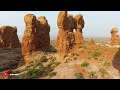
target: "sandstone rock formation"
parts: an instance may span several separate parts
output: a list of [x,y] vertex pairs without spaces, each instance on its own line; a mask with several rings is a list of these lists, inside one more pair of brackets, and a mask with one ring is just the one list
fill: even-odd
[[95,42],[93,38],[92,38],[90,42],[91,44],[95,44]]
[[[59,29],[58,35],[57,38],[56,47],[58,52],[66,53],[71,49],[72,49],[75,44],[76,43],[80,43],[82,40],[83,42],[82,29],[84,26],[84,21],[82,15],[76,15],[75,17],[71,16],[73,15],[67,14],[67,11],[61,11],[58,16],[57,24]],[[76,31],[74,34],[73,30],[76,29]]]
[[74,44],[75,40],[73,31],[74,27],[74,19],[72,15],[68,15],[67,12],[68,11],[63,11],[59,13],[58,20],[57,22],[59,30],[57,40],[56,45],[58,52],[68,52],[70,48],[72,48]]
[[21,45],[18,38],[17,33],[17,28],[15,27],[7,26],[4,26],[0,27],[0,47],[3,48],[3,47],[6,48],[17,48],[21,47]]
[[[27,14],[24,18],[25,23],[26,25],[26,29],[24,33],[24,35],[22,39],[22,53],[23,57],[30,57],[28,56],[32,54],[32,52],[36,52],[37,51],[47,49],[45,48],[51,49],[50,40],[49,31],[50,33],[50,24],[49,26],[48,22],[44,16],[37,17],[39,18],[37,19],[35,15],[31,14]],[[26,60],[24,60],[27,62],[30,62]]]
[[113,28],[111,31],[111,43],[109,44],[114,45],[120,45],[120,36],[118,34],[117,36],[118,30],[117,28]]
[[82,15],[79,14],[74,17],[75,19],[75,30],[76,28],[75,37],[75,42],[78,43],[83,43],[84,42],[82,32],[83,27],[84,29],[84,23],[85,23]]

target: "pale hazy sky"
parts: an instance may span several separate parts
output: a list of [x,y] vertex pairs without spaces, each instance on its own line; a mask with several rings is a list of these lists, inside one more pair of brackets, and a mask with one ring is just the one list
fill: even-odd
[[[118,35],[119,34],[120,36],[120,11],[68,11],[68,13],[74,15],[78,14],[82,14],[84,18],[85,22],[85,26],[83,30],[83,36],[86,37],[110,37],[110,31],[113,27],[117,27],[119,31]],[[54,37],[56,37],[58,33],[57,20],[57,16],[58,18],[59,11],[0,11],[0,26],[10,25],[11,26],[17,26],[18,32],[18,36],[21,37],[22,37],[23,34],[25,29],[24,17],[25,15],[30,13],[35,15],[38,16],[46,16],[47,19],[49,24],[50,24],[51,28],[51,30],[50,34],[51,38]]]

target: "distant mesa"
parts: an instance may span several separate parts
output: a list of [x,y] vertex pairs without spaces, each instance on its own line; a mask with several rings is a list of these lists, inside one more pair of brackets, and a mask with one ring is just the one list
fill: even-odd
[[[57,23],[59,30],[57,38],[56,47],[58,52],[66,53],[71,49],[73,48],[75,44],[82,43],[84,43],[82,32],[82,30],[84,27],[85,22],[84,21],[83,16],[79,14],[74,17],[72,16],[74,15],[67,14],[67,11],[61,11],[58,16]],[[74,33],[73,31],[75,28],[76,32]]]
[[111,35],[111,39],[110,44],[113,45],[120,45],[120,36],[118,34],[117,36],[118,30],[117,28],[114,28],[110,31]]
[[17,31],[17,29],[14,25],[14,27],[10,26],[1,26],[0,29],[0,48],[17,48],[21,47],[21,45],[18,38]]

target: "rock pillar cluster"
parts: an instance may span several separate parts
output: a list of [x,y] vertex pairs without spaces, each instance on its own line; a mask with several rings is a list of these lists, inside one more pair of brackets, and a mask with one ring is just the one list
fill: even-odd
[[[75,44],[82,43],[84,42],[82,34],[82,30],[84,27],[84,21],[83,16],[79,14],[74,17],[72,15],[68,14],[67,15],[67,11],[61,11],[58,16],[57,24],[59,29],[58,35],[57,38],[56,47],[58,52],[66,53],[71,49],[73,48]],[[74,33],[74,29],[76,30]]]
[[26,26],[26,27],[23,38],[22,39],[22,52],[23,56],[27,54],[30,54],[35,51],[41,50],[45,48],[48,48],[50,45],[50,36],[49,38],[50,27],[48,23],[48,22],[44,16],[37,17],[39,18],[37,19],[35,15],[31,14],[27,14],[24,18],[24,19]]

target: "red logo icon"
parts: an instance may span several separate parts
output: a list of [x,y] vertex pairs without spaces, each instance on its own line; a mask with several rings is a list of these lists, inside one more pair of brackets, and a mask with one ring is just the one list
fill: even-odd
[[2,75],[5,77],[9,77],[10,75],[9,71],[5,71]]

